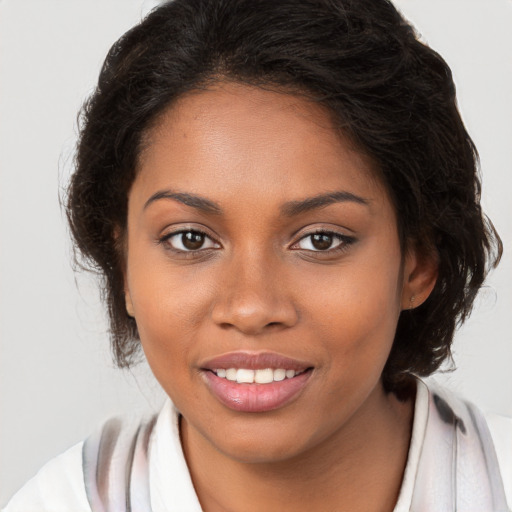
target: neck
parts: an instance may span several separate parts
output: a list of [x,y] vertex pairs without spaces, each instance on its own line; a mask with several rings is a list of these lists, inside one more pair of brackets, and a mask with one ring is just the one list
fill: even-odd
[[194,485],[204,512],[252,512],[264,510],[297,511],[335,510],[340,511],[392,511],[397,500],[406,463],[412,427],[413,401],[399,402],[393,394],[385,394],[380,385],[352,418],[329,438],[313,448],[291,459],[274,462],[256,463],[241,462],[219,452],[183,418],[181,427],[183,447]]

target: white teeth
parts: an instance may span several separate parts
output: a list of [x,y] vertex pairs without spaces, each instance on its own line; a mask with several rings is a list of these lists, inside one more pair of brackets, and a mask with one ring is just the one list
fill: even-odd
[[286,370],[284,369],[275,369],[274,372],[274,381],[281,381],[285,379],[286,377]]
[[254,370],[248,369],[238,369],[236,373],[236,381],[239,383],[252,383],[254,382],[255,374]]
[[236,381],[237,371],[235,368],[231,368],[226,370],[226,376],[227,380],[234,381]]
[[230,381],[235,381],[238,383],[250,383],[264,384],[282,381],[286,379],[290,379],[303,372],[289,369],[287,370],[281,368],[275,369],[269,368],[256,370],[241,368],[231,368],[227,369],[217,369],[213,370],[216,375],[221,378],[225,378]]
[[268,368],[269,369],[264,369],[256,370],[255,375],[254,382],[261,384],[270,383],[273,381],[274,377],[274,373],[272,369]]

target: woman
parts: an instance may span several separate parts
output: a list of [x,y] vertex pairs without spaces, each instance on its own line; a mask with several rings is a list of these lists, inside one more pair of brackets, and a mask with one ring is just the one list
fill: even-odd
[[76,168],[69,190],[68,213],[77,248],[104,276],[114,352],[119,366],[130,365],[141,346],[156,377],[171,400],[155,421],[108,422],[99,433],[51,462],[13,499],[7,510],[357,510],[507,510],[505,492],[493,444],[499,447],[478,410],[440,390],[429,389],[416,377],[430,375],[449,355],[455,325],[466,318],[489,267],[500,260],[501,241],[480,210],[476,152],[457,111],[451,72],[439,55],[417,41],[411,28],[387,1],[290,1],[180,0],[163,5],[116,43],[106,59],[97,89],[84,108]]

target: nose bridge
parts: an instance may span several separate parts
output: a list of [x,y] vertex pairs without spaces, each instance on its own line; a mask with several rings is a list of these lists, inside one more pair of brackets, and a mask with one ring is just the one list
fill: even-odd
[[216,323],[225,327],[231,326],[247,334],[257,334],[269,326],[280,325],[284,327],[293,325],[297,319],[297,314],[291,297],[288,293],[285,274],[281,267],[282,263],[279,257],[270,249],[252,245],[248,245],[235,251],[227,261],[220,292],[213,309],[212,316]]

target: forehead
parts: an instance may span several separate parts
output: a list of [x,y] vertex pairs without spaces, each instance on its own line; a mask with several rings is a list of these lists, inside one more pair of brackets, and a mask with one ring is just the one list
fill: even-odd
[[375,166],[370,159],[336,129],[327,109],[301,96],[235,83],[220,83],[209,89],[194,91],[183,96],[164,112],[147,134],[145,148],[141,156],[136,188],[147,196],[159,189],[171,188],[213,197],[220,202],[242,197],[250,200],[257,188],[267,202],[299,198],[340,189],[377,199],[386,194],[378,179]]

